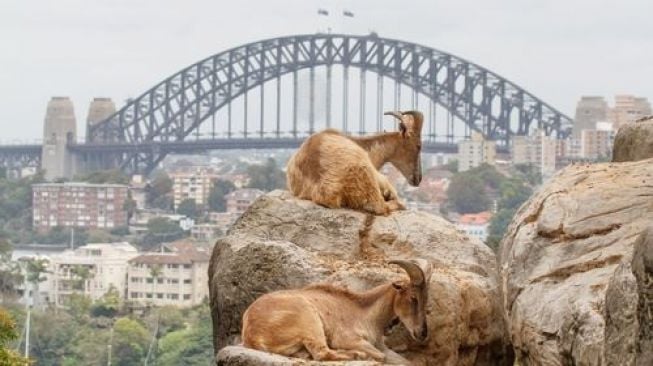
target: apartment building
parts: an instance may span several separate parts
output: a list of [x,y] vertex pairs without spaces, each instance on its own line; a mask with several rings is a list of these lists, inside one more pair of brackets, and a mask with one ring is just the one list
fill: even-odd
[[583,130],[581,133],[581,157],[587,159],[591,159],[606,158],[611,156],[615,134],[612,128],[613,124],[608,122],[597,122],[597,128],[593,130]]
[[214,239],[220,236],[223,232],[218,225],[210,223],[199,223],[201,224],[196,224],[190,229],[190,234],[192,238],[200,241],[209,241]]
[[494,165],[496,157],[496,147],[494,141],[489,141],[484,139],[483,135],[477,132],[473,132],[470,140],[466,140],[458,142],[458,168],[461,172],[466,171],[479,166],[485,163]]
[[265,193],[257,189],[245,188],[243,189],[239,189],[232,192],[225,196],[227,212],[240,214],[244,213],[253,202],[259,197]]
[[208,266],[210,254],[209,248],[195,245],[189,242],[183,241],[164,245],[161,252],[142,254],[129,260],[128,273],[128,294],[127,299],[135,306],[156,306],[173,305],[182,307],[193,306],[201,303],[208,295]]
[[537,166],[543,178],[547,178],[553,175],[556,170],[556,163],[557,153],[561,150],[558,142],[555,138],[548,136],[542,131],[536,131],[530,136],[514,136],[512,139],[512,164],[525,164]]
[[128,189],[127,185],[107,184],[94,184],[78,182],[68,182],[66,183],[48,183],[32,185],[33,193],[33,227],[42,233],[56,226],[65,227],[72,227],[110,229],[127,225],[127,214],[123,206],[128,196]]
[[467,214],[461,215],[458,219],[456,223],[457,228],[463,231],[470,236],[478,238],[484,242],[488,237],[490,221],[492,217],[492,213],[485,211],[487,212],[483,212],[472,214]]
[[615,95],[615,106],[608,111],[608,119],[612,122],[613,128],[615,131],[625,124],[633,122],[636,120],[645,116],[653,114],[650,102],[644,97],[638,97],[631,95]]
[[218,179],[218,176],[211,168],[199,167],[194,169],[185,171],[179,171],[168,174],[173,182],[173,195],[174,207],[177,208],[181,202],[187,199],[193,199],[197,205],[206,205],[214,181]]
[[45,286],[50,292],[47,299],[57,307],[67,306],[68,298],[74,293],[86,295],[93,301],[98,300],[112,288],[116,289],[123,298],[127,291],[127,273],[128,261],[138,255],[138,250],[127,242],[119,243],[100,243],[88,244],[72,250],[67,250],[59,254],[52,255],[49,259],[48,272]]
[[597,121],[605,121],[607,118],[609,109],[608,104],[604,97],[598,96],[582,96],[579,102],[577,103],[572,133],[573,133],[572,137],[576,139],[581,139],[581,131],[586,130],[595,130]]

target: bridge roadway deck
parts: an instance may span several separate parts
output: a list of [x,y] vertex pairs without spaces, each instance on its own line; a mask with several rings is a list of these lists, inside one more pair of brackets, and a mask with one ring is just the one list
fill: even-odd
[[[123,143],[79,144],[69,145],[69,149],[75,153],[110,153],[133,152],[145,152],[156,151],[172,153],[189,153],[208,150],[262,149],[293,149],[298,147],[304,139],[300,138],[226,138],[222,139],[202,139],[187,141],[169,141],[165,142],[155,141],[137,144]],[[0,146],[0,154],[42,154],[42,145],[6,145]],[[432,142],[424,141],[423,146],[423,153],[457,153],[457,144],[451,144],[439,142]],[[496,150],[502,153],[507,152],[507,148],[499,145]]]

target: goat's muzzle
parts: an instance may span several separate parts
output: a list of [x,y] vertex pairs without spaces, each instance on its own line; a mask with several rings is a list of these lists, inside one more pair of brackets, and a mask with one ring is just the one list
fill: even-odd
[[410,183],[413,186],[419,186],[419,183],[420,185],[422,178],[422,176],[421,171],[420,173],[414,174],[413,174],[411,178]]
[[421,329],[417,332],[418,331],[413,332],[413,338],[419,342],[426,342],[428,339],[429,334],[428,333],[428,327],[426,322],[424,322],[420,328]]

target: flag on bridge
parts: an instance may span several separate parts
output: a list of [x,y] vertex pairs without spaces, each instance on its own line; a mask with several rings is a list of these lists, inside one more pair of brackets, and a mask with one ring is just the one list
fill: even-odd
[[354,17],[354,15],[351,11],[345,10],[343,12],[343,16],[350,17]]
[[322,15],[327,16],[329,15],[329,12],[327,10],[323,9],[318,9],[318,15]]

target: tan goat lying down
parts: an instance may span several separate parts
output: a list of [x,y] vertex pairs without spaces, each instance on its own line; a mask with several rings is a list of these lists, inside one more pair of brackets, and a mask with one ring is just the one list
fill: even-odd
[[384,284],[362,293],[357,293],[329,285],[312,285],[301,289],[272,292],[262,296],[252,303],[243,315],[242,338],[245,347],[288,356],[298,356],[308,351],[314,360],[338,360],[371,359],[388,363],[410,364],[407,360],[385,346],[383,339],[385,329],[400,320],[415,340],[423,343],[428,337],[425,307],[428,297],[428,285],[430,277],[430,268],[425,260],[413,261],[397,260],[389,262],[401,266],[408,274],[411,279]]
[[396,191],[387,178],[378,171],[388,161],[399,170],[412,186],[418,186],[422,179],[420,152],[421,148],[421,132],[423,121],[423,114],[417,111],[386,112],[385,115],[391,115],[399,119],[399,132],[389,132],[367,137],[359,137],[347,136],[338,131],[330,129],[315,134],[308,138],[289,161],[287,167],[287,180],[290,191],[297,197],[309,200],[330,208],[346,207],[369,212],[380,215],[386,215],[393,211],[403,209],[403,205],[399,202]]

